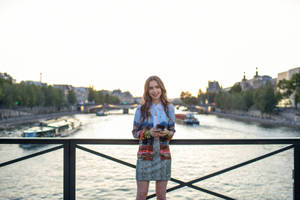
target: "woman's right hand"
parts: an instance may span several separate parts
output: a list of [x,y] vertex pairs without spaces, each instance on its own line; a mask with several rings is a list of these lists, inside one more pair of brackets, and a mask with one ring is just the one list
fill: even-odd
[[159,136],[160,131],[156,129],[152,128],[150,130],[151,137],[152,135],[154,138],[158,138]]

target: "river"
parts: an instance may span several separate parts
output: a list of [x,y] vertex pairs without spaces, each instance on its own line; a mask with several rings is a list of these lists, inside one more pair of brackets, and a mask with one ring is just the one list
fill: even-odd
[[[196,183],[195,185],[236,199],[285,200],[293,200],[293,181],[292,177],[293,163],[293,150],[289,150],[279,154],[218,176]],[[0,199],[6,200],[45,199],[63,199],[63,149],[0,168]],[[177,145],[171,145],[172,159],[172,177],[184,181],[189,181],[209,174],[256,157],[283,147],[284,145],[194,145],[187,146]],[[85,200],[100,199],[114,200],[135,199],[136,188],[135,177],[135,169],[127,167],[77,149],[76,154],[76,198]],[[262,138],[285,137],[300,137],[300,131],[292,128],[262,125],[254,122],[245,122],[222,118],[211,115],[196,115],[200,122],[200,126],[196,127],[181,125],[176,125],[175,139],[232,138]],[[83,128],[70,137],[79,138],[105,138],[132,139],[131,131],[134,111],[130,110],[129,115],[110,115],[103,117],[98,117],[93,114],[79,114],[74,116],[82,121]],[[137,146],[131,145],[114,146],[106,145],[84,145],[84,146],[130,163],[135,164],[136,158]],[[51,145],[41,147],[33,149],[23,149],[16,145],[0,145],[0,163],[52,147]],[[218,199],[217,197],[185,187],[167,194],[167,199],[201,200],[209,200]],[[26,125],[16,130],[7,131],[0,134],[11,137],[19,136]],[[149,194],[154,193],[155,185],[152,181],[149,190]],[[167,188],[178,185],[170,181]]]

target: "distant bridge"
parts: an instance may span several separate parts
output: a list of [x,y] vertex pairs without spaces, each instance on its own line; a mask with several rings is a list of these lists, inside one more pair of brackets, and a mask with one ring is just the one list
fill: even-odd
[[[121,104],[117,105],[109,104],[101,104],[97,105],[84,105],[84,112],[93,113],[95,113],[99,111],[119,110],[123,110],[123,114],[127,114],[129,109],[137,108],[136,107],[140,104]],[[198,112],[199,113],[208,113],[214,110],[215,106],[214,104],[201,104],[199,105],[195,105],[189,106],[186,108],[190,111]],[[176,108],[180,106],[179,105],[175,105]]]
[[127,104],[114,105],[112,104],[100,104],[98,105],[86,105],[84,110],[89,113],[94,113],[99,111],[116,110],[123,110],[124,115],[125,114],[128,113],[128,110],[134,108],[135,108],[139,105],[137,104],[131,104],[133,105]]

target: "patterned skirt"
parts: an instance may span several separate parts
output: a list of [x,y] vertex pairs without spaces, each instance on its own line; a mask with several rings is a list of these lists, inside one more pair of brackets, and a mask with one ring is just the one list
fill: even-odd
[[171,160],[161,160],[160,157],[160,146],[159,141],[160,140],[156,139],[153,144],[153,152],[154,150],[153,160],[145,160],[139,159],[137,160],[136,171],[136,180],[139,181],[163,180],[170,180],[171,174]]

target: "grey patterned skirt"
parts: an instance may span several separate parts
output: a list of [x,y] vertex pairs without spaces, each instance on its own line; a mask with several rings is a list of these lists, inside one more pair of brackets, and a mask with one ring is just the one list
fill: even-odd
[[153,147],[154,154],[153,156],[153,160],[145,160],[139,159],[137,160],[136,171],[136,180],[139,181],[163,180],[170,180],[171,174],[171,160],[161,160],[160,157],[160,147],[159,140],[154,140]]

